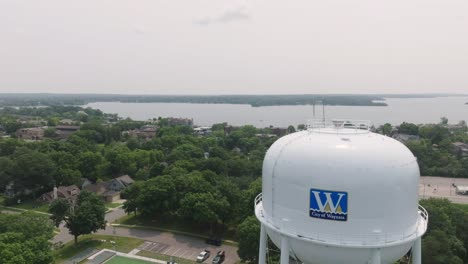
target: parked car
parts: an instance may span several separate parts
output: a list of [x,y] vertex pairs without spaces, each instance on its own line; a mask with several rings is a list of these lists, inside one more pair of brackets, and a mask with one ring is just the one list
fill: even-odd
[[210,254],[210,251],[205,249],[205,250],[202,251],[197,257],[196,262],[202,262],[209,258]]
[[219,237],[211,236],[213,237],[208,238],[206,241],[207,244],[215,245],[216,246],[220,246],[222,243],[222,239]]
[[212,264],[222,264],[220,263],[224,262],[225,258],[225,252],[223,251],[218,251],[217,255],[214,258],[212,262]]

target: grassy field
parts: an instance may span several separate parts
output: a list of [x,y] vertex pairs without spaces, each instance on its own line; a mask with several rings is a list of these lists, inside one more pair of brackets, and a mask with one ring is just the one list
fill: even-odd
[[[165,231],[203,238],[203,239],[209,237],[211,234],[210,225],[202,225],[195,223],[192,221],[186,221],[182,219],[175,217],[167,216],[163,219],[150,219],[142,217],[139,215],[130,214],[123,217],[119,219],[114,222],[115,224],[132,225],[142,226],[147,228],[156,230],[161,231]],[[227,230],[222,232],[222,238],[226,240],[236,241],[236,231],[234,228],[230,228]]]
[[147,264],[152,263],[146,261],[135,259],[127,258],[119,256],[114,256],[109,260],[104,263],[109,264]]
[[[138,252],[137,255],[165,261],[169,261],[171,260],[171,256],[161,254],[154,252],[146,251],[145,250]],[[181,264],[194,264],[197,262],[192,261],[182,258],[173,257],[173,259],[176,263]]]
[[[68,242],[64,247],[54,252],[55,259],[55,263],[63,263],[68,259],[89,248],[94,248],[99,250],[105,248],[113,250],[115,245],[115,250],[120,252],[127,253],[136,248],[144,242],[144,240],[140,239],[124,237],[118,237],[102,235],[85,235],[79,237],[79,242],[75,246],[73,241]],[[110,241],[115,241],[115,244],[110,243]],[[106,239],[106,242],[101,241]]]

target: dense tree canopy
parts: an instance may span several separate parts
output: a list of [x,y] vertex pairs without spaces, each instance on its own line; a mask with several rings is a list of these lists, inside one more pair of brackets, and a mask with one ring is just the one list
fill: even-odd
[[25,213],[21,214],[0,214],[0,263],[11,264],[47,264],[52,263],[53,258],[50,241],[53,235],[53,226],[46,216]]
[[430,215],[428,230],[422,241],[423,264],[464,263],[468,263],[467,249],[468,247],[468,235],[465,230],[468,230],[468,211],[467,211],[445,199],[436,199],[432,198],[427,200],[422,200],[421,203],[426,209]]

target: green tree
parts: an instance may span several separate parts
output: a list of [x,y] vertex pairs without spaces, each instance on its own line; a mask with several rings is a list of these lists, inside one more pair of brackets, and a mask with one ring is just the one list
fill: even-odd
[[54,138],[56,136],[56,132],[55,128],[48,128],[44,130],[44,136],[50,138]]
[[56,169],[55,165],[51,159],[45,154],[27,149],[23,148],[13,154],[12,160],[15,161],[11,170],[11,174],[15,175],[14,179],[14,188],[16,192],[20,192],[26,189],[32,190],[33,192],[37,192],[44,188],[51,188],[54,184],[52,176]]
[[292,133],[296,132],[296,130],[294,126],[290,125],[290,127],[289,125],[287,129],[288,133]]
[[123,190],[121,194],[121,197],[126,200],[123,205],[123,208],[126,213],[129,214],[133,212],[136,215],[138,208],[138,197],[141,191],[142,187],[144,183],[142,182],[135,182],[135,183]]
[[75,245],[78,241],[78,237],[84,234],[88,234],[95,232],[99,229],[104,229],[106,224],[105,217],[106,208],[102,199],[98,196],[92,193],[83,190],[79,195],[75,204],[70,205],[67,207],[62,201],[54,203],[49,209],[49,213],[52,214],[51,218],[57,226],[61,221],[65,221],[65,226],[69,229],[69,233],[74,236]]
[[103,162],[103,158],[100,153],[96,153],[89,151],[87,151],[80,154],[79,153],[78,160],[78,168],[81,173],[82,176],[87,178],[91,180],[96,180],[100,175],[100,166],[101,166]]
[[211,227],[219,221],[225,220],[228,212],[230,205],[226,198],[220,195],[214,195],[211,193],[188,193],[180,202],[180,206],[179,213],[186,218],[204,224],[210,224]]
[[143,215],[148,216],[152,216],[167,213],[175,209],[177,201],[176,196],[177,198],[176,188],[172,177],[164,175],[146,181],[136,197],[129,197],[130,203],[134,203],[134,205]]
[[48,211],[51,215],[50,217],[51,219],[54,223],[56,227],[58,227],[62,221],[66,218],[68,213],[69,213],[71,206],[67,200],[63,199],[55,199],[50,205]]
[[412,123],[403,122],[399,127],[399,133],[413,135],[418,135],[419,131],[419,127],[416,125]]
[[384,125],[379,128],[379,129],[383,135],[390,136],[393,128],[392,129],[392,125],[388,123],[385,123]]
[[243,222],[237,227],[238,245],[238,249],[237,251],[240,258],[244,261],[248,261],[252,263],[256,263],[258,259],[259,246],[260,224],[258,220],[257,220],[255,216],[250,216],[245,218]]
[[422,241],[423,264],[430,264],[457,263],[463,263],[463,260],[467,261],[467,251],[466,246],[467,238],[466,231],[468,227],[468,213],[459,207],[454,205],[446,199],[439,199],[431,198],[426,200],[422,200],[421,203],[426,209],[430,215],[430,219],[427,232]]
[[445,125],[449,124],[448,123],[448,118],[446,117],[441,117],[440,120],[440,124]]

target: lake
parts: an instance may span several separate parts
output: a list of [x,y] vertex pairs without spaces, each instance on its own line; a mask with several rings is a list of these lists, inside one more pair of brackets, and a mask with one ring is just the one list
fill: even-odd
[[[221,104],[160,103],[131,103],[109,102],[96,102],[83,106],[102,110],[107,113],[115,113],[124,118],[129,117],[135,120],[146,120],[156,117],[182,117],[193,118],[196,125],[209,126],[215,123],[227,122],[235,126],[251,124],[257,127],[267,127],[271,125],[279,127],[302,124],[313,118],[313,106],[306,105],[296,106],[276,106],[254,107],[247,105]],[[441,117],[447,117],[450,123],[456,123],[461,120],[468,121],[468,105],[464,104],[468,101],[468,97],[437,97],[435,98],[392,98],[386,99],[387,107],[369,106],[325,106],[325,115],[327,119],[350,119],[369,120],[377,126],[387,122],[396,125],[405,121],[419,124],[424,123],[438,123]],[[316,118],[322,118],[322,106],[316,106]]]

